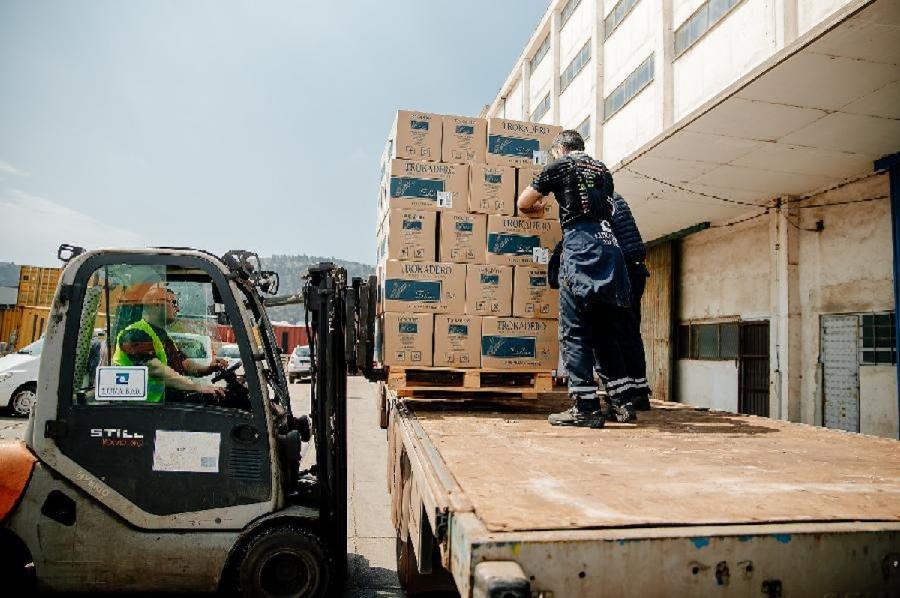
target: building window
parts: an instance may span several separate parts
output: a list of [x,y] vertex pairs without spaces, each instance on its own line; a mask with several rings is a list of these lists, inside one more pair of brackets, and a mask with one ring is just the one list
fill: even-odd
[[652,54],[630,74],[626,78],[604,101],[605,120],[609,119],[641,91],[653,81],[654,75],[654,54]]
[[724,322],[722,323],[700,324],[687,324],[679,326],[677,334],[678,358],[683,359],[716,360],[736,360],[739,356],[739,322]]
[[860,338],[859,345],[860,349],[859,356],[860,365],[896,364],[896,325],[894,312],[866,314],[861,315],[861,320],[859,330]]
[[562,93],[572,81],[581,71],[589,61],[591,56],[591,40],[589,39],[579,51],[569,64],[560,75],[560,93]]
[[536,68],[537,68],[549,51],[550,47],[550,35],[547,34],[532,58],[530,60],[530,67],[532,74]]
[[606,18],[604,24],[605,36],[608,38],[611,34],[625,18],[634,6],[637,4],[638,0],[619,0],[619,1]]
[[550,93],[548,92],[544,97],[538,104],[535,109],[532,113],[530,119],[533,122],[537,122],[541,118],[549,111],[551,103],[550,98]]
[[744,0],[706,0],[676,31],[674,36],[675,56],[679,56],[683,53],[702,37],[705,33],[721,20],[735,7]]
[[581,136],[583,140],[589,139],[591,135],[591,124],[590,115],[582,121],[582,123],[575,129]]
[[569,0],[560,12],[560,30],[564,26],[569,19],[580,4],[581,0]]

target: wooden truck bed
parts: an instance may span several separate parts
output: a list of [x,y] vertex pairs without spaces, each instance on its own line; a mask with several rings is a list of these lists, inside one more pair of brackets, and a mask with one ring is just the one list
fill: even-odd
[[[411,462],[405,473],[392,466],[395,524],[418,545],[428,527],[440,545],[444,566],[452,571],[464,596],[472,590],[472,569],[479,558],[499,558],[501,544],[522,543],[509,554],[538,558],[528,544],[538,544],[552,562],[540,567],[543,573],[570,561],[583,563],[580,571],[545,577],[544,586],[572,589],[571,582],[584,584],[590,544],[601,543],[607,551],[611,540],[684,540],[686,552],[701,549],[711,536],[769,537],[774,546],[763,551],[764,540],[753,545],[758,562],[773,557],[772,569],[788,554],[798,554],[808,538],[841,532],[841,542],[819,542],[835,552],[832,574],[842,575],[842,554],[860,541],[860,551],[877,537],[880,545],[872,551],[892,549],[871,561],[881,563],[891,550],[900,551],[900,442],[767,419],[699,409],[672,403],[657,403],[651,412],[640,412],[637,424],[608,424],[604,430],[549,427],[546,415],[567,405],[556,400],[506,401],[485,405],[458,401],[400,401],[394,396],[390,430],[392,461],[399,464],[402,455]],[[754,552],[736,540],[733,547],[720,546],[723,555]],[[699,575],[687,553],[677,557],[689,577]],[[792,532],[806,535],[792,547],[778,543]],[[823,561],[791,566],[797,571],[825,565]],[[581,591],[582,595],[615,587],[595,585]],[[750,595],[761,592],[759,579],[747,586]],[[887,587],[900,587],[900,573]],[[581,546],[581,557],[571,555],[574,546]]]

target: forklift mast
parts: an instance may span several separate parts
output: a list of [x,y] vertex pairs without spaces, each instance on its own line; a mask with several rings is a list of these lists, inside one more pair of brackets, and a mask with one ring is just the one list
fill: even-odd
[[[373,370],[375,294],[375,278],[348,280],[346,270],[325,262],[309,269],[302,295],[302,301],[306,307],[312,373],[311,378],[311,419],[316,458],[315,465],[318,505],[325,542],[332,548],[336,571],[346,570],[347,508],[347,374],[370,374]],[[267,304],[277,304],[280,300],[273,298]]]

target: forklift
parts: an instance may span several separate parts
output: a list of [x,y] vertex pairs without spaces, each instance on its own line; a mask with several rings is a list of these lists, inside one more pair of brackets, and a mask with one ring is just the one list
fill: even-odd
[[[57,254],[65,264],[49,317],[38,381],[38,399],[23,441],[0,443],[0,578],[6,595],[34,592],[221,592],[252,596],[326,597],[340,590],[347,566],[346,376],[359,373],[373,375],[375,278],[348,280],[346,271],[327,262],[309,269],[299,294],[278,296],[278,274],[263,270],[257,254],[237,249],[221,257],[189,247],[90,251],[64,244]],[[281,356],[265,307],[304,304],[312,363],[310,414],[293,414]],[[164,354],[162,337],[195,339],[218,334],[239,346],[241,360],[204,378],[186,378]],[[150,296],[166,298],[165,305],[149,304]],[[107,332],[99,348],[96,338],[98,328]]]

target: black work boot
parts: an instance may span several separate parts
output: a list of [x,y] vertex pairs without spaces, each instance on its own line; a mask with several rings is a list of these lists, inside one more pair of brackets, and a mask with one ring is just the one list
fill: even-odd
[[567,426],[588,427],[594,429],[604,428],[605,420],[600,411],[599,401],[595,398],[575,398],[574,405],[569,409],[559,413],[551,414],[548,418],[550,425],[557,426]]
[[611,408],[611,414],[615,420],[620,423],[628,423],[637,419],[636,410],[630,399],[623,399],[621,400],[614,400],[610,402]]
[[651,406],[649,396],[648,394],[642,394],[642,395],[633,399],[632,403],[637,411],[647,411],[651,410]]

